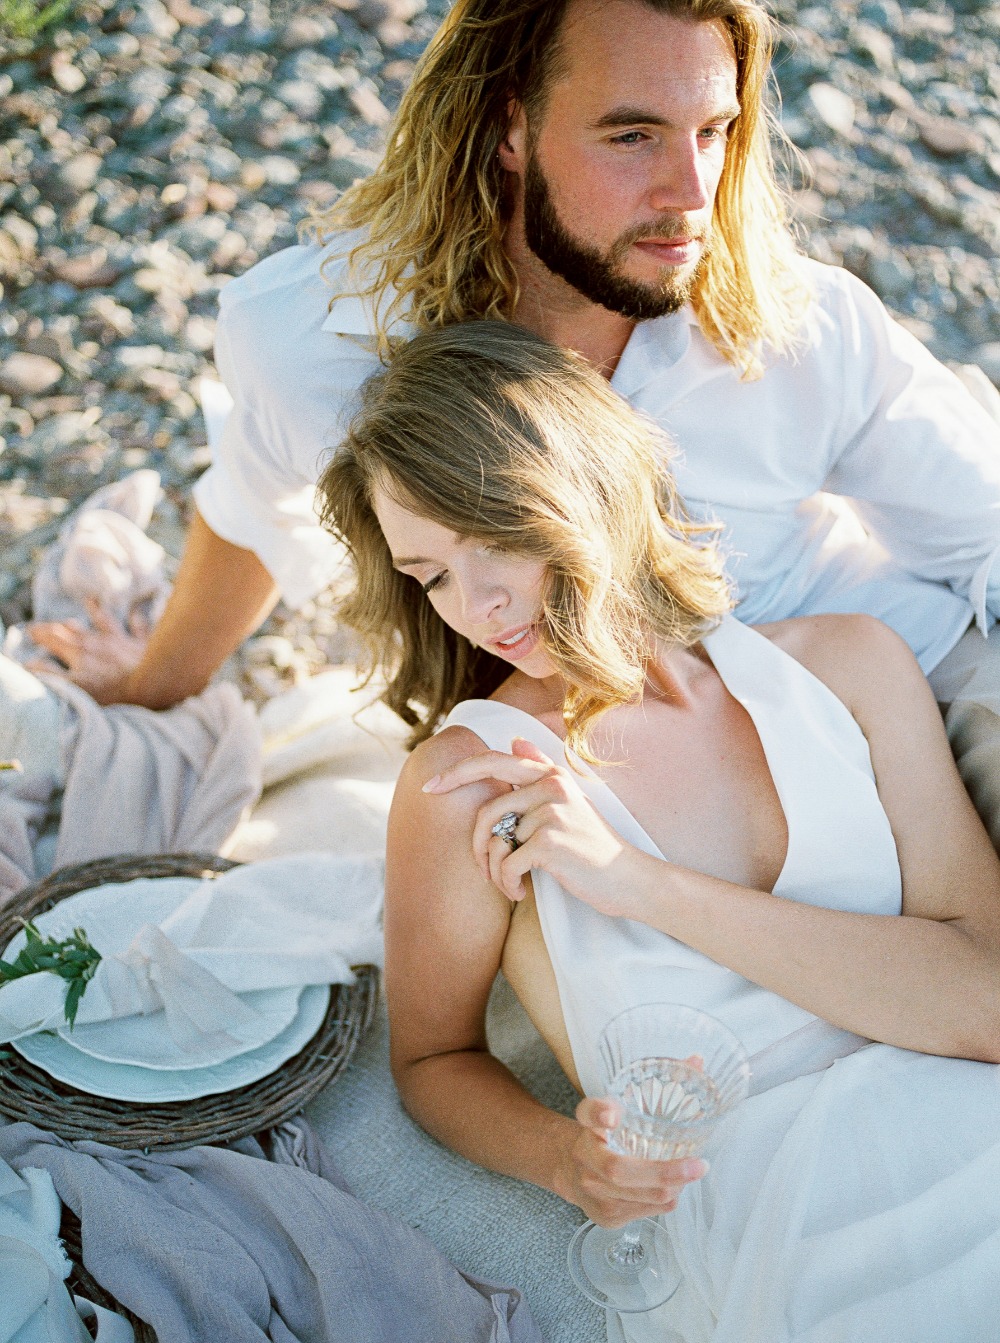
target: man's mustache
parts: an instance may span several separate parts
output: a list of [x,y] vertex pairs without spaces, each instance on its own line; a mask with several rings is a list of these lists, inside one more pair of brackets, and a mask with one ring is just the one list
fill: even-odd
[[636,242],[652,239],[668,239],[672,241],[695,241],[703,243],[706,253],[710,245],[711,229],[708,221],[695,222],[676,217],[665,216],[658,220],[634,226],[616,240],[608,255],[608,264],[617,265],[626,257],[629,250]]

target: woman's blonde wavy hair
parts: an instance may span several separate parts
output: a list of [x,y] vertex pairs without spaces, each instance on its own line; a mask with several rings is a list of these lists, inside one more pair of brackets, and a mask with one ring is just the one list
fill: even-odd
[[640,698],[648,665],[659,641],[689,647],[730,608],[730,594],[712,529],[687,519],[667,467],[668,445],[658,428],[630,408],[584,360],[504,321],[480,321],[423,332],[401,348],[386,370],[369,379],[347,437],[318,483],[323,524],[346,543],[354,560],[357,584],[340,611],[343,619],[360,634],[368,652],[367,671],[385,676],[384,701],[412,728],[411,747],[427,737],[457,702],[488,695],[512,672],[510,664],[475,646],[444,623],[416,580],[397,571],[373,508],[373,494],[380,488],[406,507],[462,536],[480,537],[506,550],[543,561],[548,573],[540,621],[540,641],[567,687],[564,711],[569,746],[588,761],[587,735],[601,713]]
[[[363,230],[362,242],[330,255],[323,265],[349,258],[349,287],[371,301],[382,351],[390,350],[389,328],[401,316],[420,329],[479,318],[512,318],[518,298],[518,280],[503,245],[508,183],[496,153],[508,130],[511,100],[524,105],[531,129],[543,114],[547,89],[558,72],[558,39],[568,0],[457,0],[419,63],[390,130],[384,160],[372,176],[356,183],[328,210],[305,222],[304,233],[323,243],[346,231]],[[764,351],[793,352],[799,340],[808,296],[772,156],[772,135],[792,152],[766,102],[775,25],[757,0],[641,0],[652,9],[695,22],[719,20],[727,27],[734,45],[740,113],[733,124],[714,211],[713,245],[696,282],[691,300],[703,331],[726,359],[751,378],[762,372]]]

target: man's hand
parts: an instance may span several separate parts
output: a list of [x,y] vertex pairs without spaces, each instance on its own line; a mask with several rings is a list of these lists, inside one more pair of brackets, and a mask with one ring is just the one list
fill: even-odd
[[560,1196],[578,1206],[597,1224],[609,1228],[619,1228],[634,1220],[673,1211],[683,1187],[702,1177],[708,1169],[707,1163],[697,1157],[671,1161],[648,1160],[616,1153],[608,1146],[608,1134],[620,1120],[620,1106],[611,1099],[585,1098],[576,1109],[578,1131],[563,1163],[557,1183]]
[[47,650],[62,666],[48,660],[38,660],[30,665],[31,670],[66,676],[90,694],[102,705],[126,700],[128,676],[140,662],[149,637],[149,624],[137,613],[132,615],[127,628],[93,598],[88,598],[85,603],[90,625],[74,619],[61,622],[37,622],[28,626],[28,633],[35,643]]

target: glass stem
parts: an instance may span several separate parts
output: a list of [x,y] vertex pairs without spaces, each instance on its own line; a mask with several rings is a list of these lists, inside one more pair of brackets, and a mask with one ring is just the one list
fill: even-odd
[[621,1268],[634,1268],[641,1264],[645,1258],[645,1252],[640,1241],[640,1233],[635,1223],[623,1228],[621,1235],[607,1249],[607,1258],[609,1262]]

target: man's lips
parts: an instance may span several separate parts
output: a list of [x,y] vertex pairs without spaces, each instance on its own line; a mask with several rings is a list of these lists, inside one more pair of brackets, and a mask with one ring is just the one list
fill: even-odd
[[676,265],[685,263],[696,259],[701,246],[700,240],[686,237],[677,238],[646,238],[638,240],[634,245],[661,262]]

